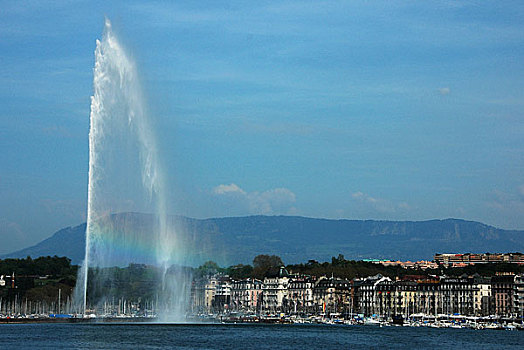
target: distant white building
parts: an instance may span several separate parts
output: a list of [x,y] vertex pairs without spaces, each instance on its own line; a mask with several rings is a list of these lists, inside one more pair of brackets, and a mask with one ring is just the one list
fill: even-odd
[[263,289],[263,311],[271,313],[275,313],[280,312],[283,310],[284,303],[288,304],[287,303],[288,286],[290,279],[287,272],[284,267],[281,267],[278,276],[264,278]]
[[514,277],[513,292],[514,290],[513,299],[513,304],[514,302],[513,309],[514,315],[518,317],[524,317],[524,274],[519,274]]
[[224,276],[219,278],[215,286],[215,292],[213,309],[220,312],[230,309],[231,298],[232,286],[232,281],[229,276]]
[[474,289],[474,310],[477,315],[481,315],[483,316],[491,314],[491,305],[492,297],[491,282],[489,278],[478,278],[474,281],[476,285]]

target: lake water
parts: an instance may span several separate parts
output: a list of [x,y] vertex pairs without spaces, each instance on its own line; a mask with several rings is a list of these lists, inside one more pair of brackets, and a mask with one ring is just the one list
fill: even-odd
[[229,325],[206,324],[202,325],[158,324],[0,324],[0,348],[5,349],[185,349],[321,349],[400,349],[415,348],[419,349],[454,348],[462,350],[471,349],[524,349],[524,331],[516,331],[447,329],[399,327],[304,325]]

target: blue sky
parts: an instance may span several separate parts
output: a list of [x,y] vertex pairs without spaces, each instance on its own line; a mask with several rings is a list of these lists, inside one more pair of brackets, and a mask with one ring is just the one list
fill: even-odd
[[95,42],[101,36],[106,15],[138,64],[169,185],[171,212],[196,217],[288,214],[331,218],[417,220],[453,217],[476,220],[503,228],[524,229],[524,4],[520,1],[407,1],[402,3],[387,1],[224,1],[220,2],[144,1],[0,1],[0,237],[2,253],[36,243],[58,229],[86,221],[89,113]]

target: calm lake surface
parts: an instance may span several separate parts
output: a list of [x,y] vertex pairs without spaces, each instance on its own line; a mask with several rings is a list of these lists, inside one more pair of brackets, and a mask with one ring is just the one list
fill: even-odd
[[202,325],[158,324],[0,324],[0,348],[7,349],[196,349],[366,349],[400,349],[415,348],[419,349],[454,348],[462,350],[471,349],[524,349],[524,331],[514,331],[447,329],[396,327],[307,325],[226,325],[206,324]]

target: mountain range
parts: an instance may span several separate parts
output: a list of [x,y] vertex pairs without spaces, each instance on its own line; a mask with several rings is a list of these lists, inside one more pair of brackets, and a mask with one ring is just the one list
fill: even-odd
[[[358,259],[370,258],[410,260],[432,260],[435,253],[458,253],[511,252],[524,251],[524,230],[504,230],[477,222],[458,219],[430,220],[426,221],[393,221],[330,219],[323,219],[293,216],[257,216],[196,219],[178,216],[173,216],[169,218],[175,230],[180,233],[180,241],[190,257],[190,264],[197,266],[206,260],[214,260],[222,266],[251,263],[255,256],[261,254],[272,254],[279,255],[285,263],[298,263],[310,260],[327,261],[341,253],[347,259]],[[80,263],[84,256],[86,223],[73,227],[68,227],[60,230],[48,238],[33,246],[3,256],[0,258],[16,258],[45,256],[50,255],[67,256],[76,264]],[[126,227],[133,226],[144,228],[152,225],[152,216],[148,214],[132,213],[112,214],[111,219],[118,225],[124,221]]]

